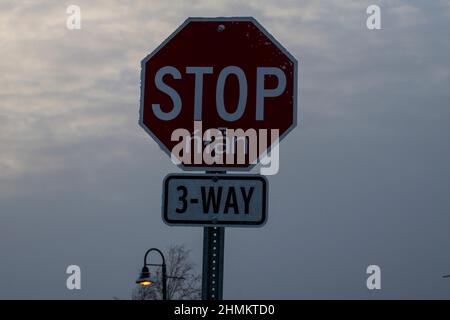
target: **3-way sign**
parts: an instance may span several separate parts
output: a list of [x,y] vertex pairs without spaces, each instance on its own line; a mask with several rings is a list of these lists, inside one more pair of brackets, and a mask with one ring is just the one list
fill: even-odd
[[166,177],[164,182],[163,203],[163,220],[170,225],[208,225],[217,227],[238,225],[243,226],[260,226],[265,223],[267,215],[267,182],[265,177],[256,175],[245,175],[211,174],[202,175],[178,174],[171,174]]

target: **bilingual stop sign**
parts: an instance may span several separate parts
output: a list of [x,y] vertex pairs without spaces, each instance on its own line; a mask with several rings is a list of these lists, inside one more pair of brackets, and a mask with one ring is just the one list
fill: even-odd
[[241,17],[235,18],[189,18],[158,47],[150,54],[142,60],[141,85],[140,125],[150,134],[177,165],[184,169],[203,170],[216,170],[249,169],[256,164],[273,149],[285,135],[297,125],[297,61],[280,43],[253,18]]

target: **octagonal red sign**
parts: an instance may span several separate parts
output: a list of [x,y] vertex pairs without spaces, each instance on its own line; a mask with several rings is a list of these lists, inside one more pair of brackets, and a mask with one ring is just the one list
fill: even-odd
[[142,61],[141,88],[140,124],[158,143],[165,152],[170,155],[173,161],[184,169],[211,170],[249,169],[255,164],[296,125],[297,115],[297,60],[271,36],[254,18],[189,18],[155,50]]

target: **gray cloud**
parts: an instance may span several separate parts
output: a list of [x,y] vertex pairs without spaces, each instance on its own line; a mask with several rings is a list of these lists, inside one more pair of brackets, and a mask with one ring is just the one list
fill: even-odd
[[[202,229],[164,226],[160,218],[161,181],[164,175],[178,170],[137,124],[138,109],[140,60],[160,43],[188,16],[253,16],[300,60],[300,125],[281,144],[281,166],[279,174],[270,178],[270,199],[269,222],[261,229],[226,229],[225,298],[449,298],[450,285],[440,275],[450,272],[449,237],[450,115],[450,74],[449,1],[378,1],[382,10],[382,31],[368,31],[365,26],[367,1],[136,1],[75,1],[82,9],[82,31],[66,30],[66,6],[73,3],[22,0],[0,4],[0,171],[0,224],[2,264],[0,271],[0,298],[129,298],[144,250],[151,246],[164,248],[173,243],[185,243],[193,249],[193,259],[201,266]],[[382,266],[383,290],[370,293],[365,286],[365,269],[370,263]],[[82,291],[72,292],[65,288],[65,268],[70,264],[80,264],[83,274]],[[24,278],[30,267],[36,276]]]

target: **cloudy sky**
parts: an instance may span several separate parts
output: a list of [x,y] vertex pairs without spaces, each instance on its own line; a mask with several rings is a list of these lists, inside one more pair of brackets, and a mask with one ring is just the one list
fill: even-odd
[[[201,267],[202,229],[193,227],[168,227],[160,220],[161,180],[166,174],[180,171],[138,125],[140,61],[158,45],[189,16],[255,16],[299,61],[299,126],[282,142],[280,172],[270,177],[269,222],[261,229],[226,229],[224,298],[287,299],[318,298],[450,298],[450,279],[441,278],[450,271],[450,1],[322,1],[282,0],[212,1],[208,0],[176,1],[56,1],[8,0],[0,2],[0,299],[17,298],[110,299],[114,296],[129,299],[144,251],[150,247],[166,248],[172,244],[183,244],[192,249],[192,259]],[[370,292],[366,286],[366,266],[378,264],[382,271],[382,290]],[[82,290],[66,290],[66,266],[78,264],[82,271]],[[72,3],[81,7],[82,30],[66,29],[66,7]],[[366,8],[373,3],[381,7],[382,30],[368,30]]]

